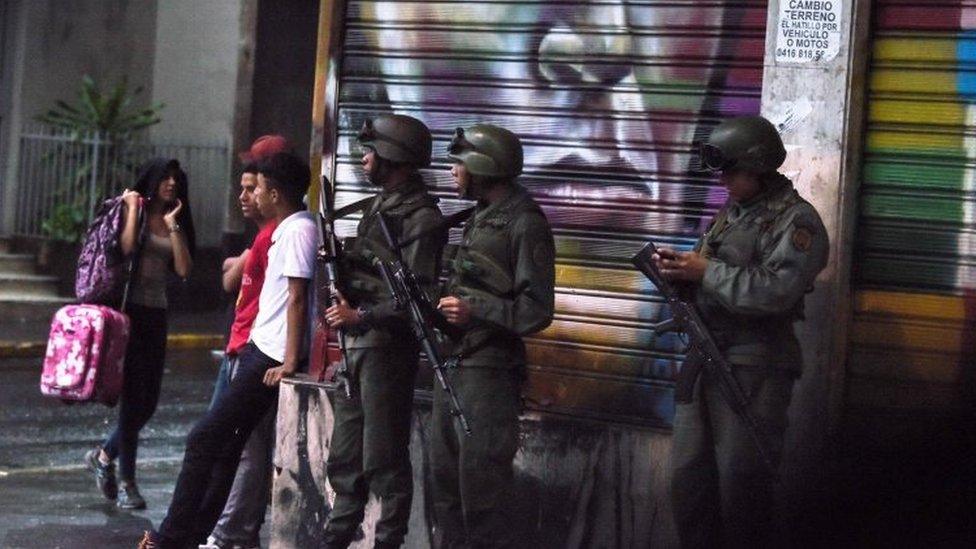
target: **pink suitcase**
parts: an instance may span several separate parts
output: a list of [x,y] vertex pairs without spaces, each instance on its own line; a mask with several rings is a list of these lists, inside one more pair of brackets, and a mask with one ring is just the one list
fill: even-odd
[[97,401],[112,407],[116,404],[122,390],[123,364],[129,336],[129,318],[115,309],[99,305],[82,304],[63,306],[52,319],[49,339],[42,372],[40,386],[42,394],[70,401]]

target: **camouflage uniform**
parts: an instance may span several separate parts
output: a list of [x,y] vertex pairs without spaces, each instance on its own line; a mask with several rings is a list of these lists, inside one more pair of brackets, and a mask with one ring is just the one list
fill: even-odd
[[[419,173],[393,190],[380,192],[359,223],[355,242],[346,247],[341,271],[345,295],[352,305],[369,311],[366,315],[367,325],[346,331],[347,358],[353,398],[347,399],[338,393],[333,400],[335,420],[327,466],[328,479],[337,495],[326,528],[325,539],[330,547],[343,547],[349,544],[362,520],[369,491],[380,500],[381,510],[375,534],[378,545],[394,547],[401,545],[407,530],[412,497],[412,470],[409,457],[410,425],[415,376],[417,371],[419,347],[404,313],[395,310],[386,285],[373,265],[373,259],[390,260],[393,256],[379,223],[379,214],[383,214],[391,230],[401,241],[440,225],[443,219],[434,198],[429,195]],[[446,233],[434,231],[405,247],[402,251],[404,261],[434,296],[439,269],[441,252],[446,242]],[[385,128],[379,118],[375,124],[380,131]]]
[[[749,397],[751,411],[762,423],[776,464],[780,461],[792,386],[802,367],[802,357],[792,322],[802,318],[803,299],[828,259],[828,236],[815,208],[799,196],[787,178],[768,170],[760,177],[763,186],[759,194],[742,204],[730,200],[695,247],[709,262],[695,296],[696,305]],[[687,402],[677,396],[672,455],[672,505],[680,539],[683,547],[766,546],[771,540],[773,482],[743,421],[731,411],[721,394],[717,381],[703,369]],[[786,150],[772,162],[778,167]],[[740,135],[747,132],[732,125]],[[727,129],[728,122],[715,131]],[[774,140],[783,148],[777,134]]]
[[[459,367],[447,373],[471,426],[472,434],[466,437],[451,413],[448,396],[439,386],[435,386],[432,418],[431,455],[433,496],[441,547],[510,547],[510,526],[504,513],[506,491],[512,484],[512,463],[518,447],[518,415],[521,407],[520,390],[525,362],[525,347],[521,337],[543,329],[552,321],[554,298],[554,241],[546,217],[524,188],[510,181],[521,169],[521,147],[516,137],[518,169],[500,175],[508,180],[497,184],[510,186],[510,195],[495,204],[480,201],[473,217],[467,222],[456,257],[451,264],[446,294],[467,300],[471,308],[471,319],[461,340],[454,345],[453,355],[460,358]],[[468,130],[475,145],[485,145],[479,138],[515,137],[505,130],[489,126],[477,126]],[[451,158],[458,162],[466,161],[464,155],[452,150]],[[465,163],[469,170],[477,174],[476,163]]]

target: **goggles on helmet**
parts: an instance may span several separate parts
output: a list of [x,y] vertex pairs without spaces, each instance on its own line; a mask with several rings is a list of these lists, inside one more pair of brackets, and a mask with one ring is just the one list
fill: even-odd
[[727,157],[719,147],[705,142],[700,142],[698,151],[701,167],[709,171],[716,172],[730,169],[737,163],[736,159]]
[[454,135],[448,146],[448,153],[452,155],[456,155],[466,150],[474,150],[475,146],[465,138],[464,128],[457,127],[455,131]]
[[362,142],[367,141],[375,141],[377,137],[377,133],[375,130],[371,119],[365,119],[363,125],[357,136],[358,141]]

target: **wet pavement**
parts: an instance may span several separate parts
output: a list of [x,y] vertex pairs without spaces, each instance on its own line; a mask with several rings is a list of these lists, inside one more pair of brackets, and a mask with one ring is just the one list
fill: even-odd
[[169,502],[182,455],[185,437],[194,421],[202,415],[208,405],[217,365],[207,349],[169,352],[160,403],[155,416],[142,432],[136,481],[148,504],[147,511],[121,511],[96,491],[92,475],[81,466],[84,453],[99,444],[114,425],[117,410],[100,405],[66,405],[57,400],[41,396],[38,387],[41,359],[12,359],[0,360],[0,461],[0,548],[60,548],[64,549],[134,547],[142,531],[159,524]]

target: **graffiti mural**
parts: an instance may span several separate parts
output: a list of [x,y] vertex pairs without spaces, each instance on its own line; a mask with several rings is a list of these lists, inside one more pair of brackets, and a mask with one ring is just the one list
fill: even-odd
[[959,1],[922,6],[888,0],[876,2],[868,123],[857,242],[859,260],[855,268],[856,303],[848,398],[850,406],[888,406],[942,409],[963,406],[973,377],[973,353],[976,348],[976,267],[976,240],[974,236],[976,185],[973,98],[976,86],[971,67],[976,58],[976,8]]
[[454,128],[483,121],[507,127],[521,136],[525,149],[525,174],[520,180],[546,210],[557,239],[557,316],[551,328],[531,340],[526,403],[535,408],[576,415],[668,427],[672,416],[671,380],[681,358],[681,342],[674,336],[655,337],[646,325],[668,313],[651,285],[630,266],[629,258],[648,239],[687,249],[726,197],[712,177],[698,170],[691,146],[724,117],[759,113],[767,3],[754,1],[675,2],[545,1],[521,2],[433,1],[349,2],[346,9],[338,91],[336,181],[340,205],[372,192],[359,170],[355,133],[364,119],[389,110],[421,118],[434,132],[435,163],[424,175],[448,213],[464,206],[454,195],[444,151]]

